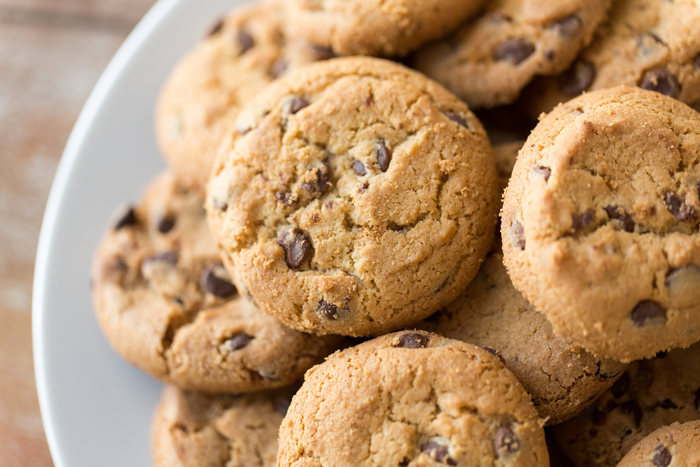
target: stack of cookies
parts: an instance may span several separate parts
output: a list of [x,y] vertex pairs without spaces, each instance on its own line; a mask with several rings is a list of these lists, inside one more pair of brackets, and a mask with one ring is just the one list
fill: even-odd
[[700,5],[690,0],[504,0],[268,1],[235,10],[212,26],[209,36],[178,64],[163,88],[156,113],[157,138],[169,167],[147,187],[140,201],[116,215],[95,255],[92,273],[95,313],[106,337],[121,357],[168,384],[152,422],[153,461],[155,466],[548,466],[698,466],[700,444],[700,115],[688,105],[700,100]]

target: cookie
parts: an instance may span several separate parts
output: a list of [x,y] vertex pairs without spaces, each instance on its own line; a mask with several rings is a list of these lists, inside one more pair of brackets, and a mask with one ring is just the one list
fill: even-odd
[[103,333],[117,352],[128,361],[157,378],[185,388],[206,391],[244,392],[287,385],[301,377],[305,371],[338,348],[342,340],[334,336],[317,337],[295,331],[257,310],[255,306],[239,296],[220,260],[217,248],[208,231],[202,197],[195,191],[182,189],[171,174],[165,173],[152,182],[139,205],[129,210],[104,237],[95,256],[92,277],[94,307]]
[[420,49],[410,61],[414,67],[443,84],[474,108],[491,107],[515,101],[522,89],[537,75],[551,75],[561,73],[574,61],[579,51],[592,40],[595,29],[604,19],[612,0],[575,0],[559,1],[537,0],[498,0],[490,2],[486,13],[477,19],[466,24],[451,36]]
[[494,356],[480,348],[433,334],[415,331],[408,331],[386,335],[337,353],[307,373],[303,386],[295,396],[280,429],[279,466],[332,466],[337,467],[367,465],[398,466],[469,466],[500,465],[537,467],[549,465],[543,430],[529,396],[511,372]]
[[675,423],[669,426],[661,428],[640,441],[623,459],[617,467],[635,467],[645,465],[660,467],[666,467],[672,465],[676,467],[696,467],[700,465],[700,420],[683,424]]
[[555,78],[541,78],[524,92],[525,106],[534,109],[534,113],[549,112],[558,102],[565,102],[583,92],[614,87],[622,85],[637,86],[664,94],[689,104],[700,100],[700,8],[694,0],[678,0],[671,2],[664,0],[615,0],[609,18],[596,33],[595,39],[580,55],[575,63],[563,74]]
[[458,298],[442,310],[415,327],[487,349],[502,359],[507,368],[511,370],[531,396],[540,417],[546,419],[548,424],[556,424],[574,416],[612,385],[625,369],[627,365],[611,360],[598,358],[555,335],[549,322],[512,285],[503,265],[501,253],[494,253],[486,259],[476,277]]
[[476,13],[485,0],[393,0],[388,2],[377,0],[291,0],[286,2],[288,15],[287,30],[290,37],[300,37],[311,43],[330,48],[340,55],[402,56],[431,40],[441,37],[458,27],[465,20]]
[[286,39],[282,31],[284,20],[279,7],[258,5],[239,8],[213,25],[209,36],[178,63],[162,89],[157,106],[155,127],[157,140],[166,160],[177,177],[185,187],[199,190],[203,193],[214,162],[216,152],[227,135],[240,108],[268,83],[292,69],[331,56],[330,52],[300,41]]
[[232,395],[226,394],[214,395],[182,390],[172,386],[166,386],[153,418],[151,432],[153,467],[207,467],[212,466],[243,467],[275,467],[278,449],[277,432],[294,393],[290,388],[247,395]]
[[439,85],[413,71],[389,61],[361,57],[334,59],[311,65],[271,84],[243,113],[238,125],[246,130],[235,138],[231,148],[217,163],[206,200],[209,222],[236,285],[253,296],[262,311],[301,331],[358,336],[380,334],[415,323],[452,301],[474,276],[490,245],[498,207],[495,167],[488,138],[479,122],[462,102]]
[[700,251],[698,181],[700,177],[700,114],[668,96],[638,88],[623,87],[589,93],[560,106],[539,123],[520,152],[503,203],[501,230],[505,262],[514,285],[552,322],[555,332],[599,356],[626,361],[652,356],[659,351],[688,346],[700,339]]
[[604,466],[613,467],[641,440],[663,426],[678,422],[683,423],[700,419],[700,342],[687,349],[677,349],[650,360],[635,361],[617,382],[593,404],[576,417],[552,428],[552,432],[563,450],[578,467]]

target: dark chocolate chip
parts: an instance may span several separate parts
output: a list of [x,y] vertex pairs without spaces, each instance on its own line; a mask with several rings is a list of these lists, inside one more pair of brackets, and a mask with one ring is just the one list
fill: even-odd
[[520,441],[513,429],[512,424],[506,424],[501,426],[497,429],[494,441],[494,446],[498,458],[500,458],[504,455],[518,452],[520,448]]
[[447,445],[441,444],[436,441],[430,441],[423,446],[421,450],[427,454],[431,458],[437,462],[448,465],[452,466],[456,466],[457,464],[455,460],[449,456],[449,449]]
[[647,90],[659,92],[660,93],[675,98],[680,94],[680,87],[676,77],[672,73],[665,69],[661,68],[657,68],[646,72],[641,82],[640,87]]
[[388,170],[392,157],[392,153],[387,147],[384,139],[379,139],[377,143],[377,161],[382,172],[386,172]]
[[313,180],[306,182],[302,182],[301,187],[305,190],[311,193],[312,197],[317,198],[327,192],[330,187],[331,175],[330,166],[326,163],[325,163],[319,167],[314,168],[309,171],[310,176],[306,178],[310,178]]
[[659,50],[659,44],[663,45],[664,43],[659,36],[651,32],[647,32],[640,34],[637,38],[637,45],[639,49],[641,56],[648,56]]
[[[218,297],[223,298],[227,298],[237,293],[236,287],[229,281],[218,277],[215,273],[216,267],[211,267],[203,270],[200,280],[200,284],[203,290],[205,290]],[[221,266],[217,267],[221,269]]]
[[659,407],[665,410],[676,409],[679,407],[669,398],[668,398],[659,403],[658,406]]
[[545,58],[549,61],[555,60],[554,59],[556,55],[554,51],[552,50],[546,50],[545,53]]
[[208,33],[208,38],[217,34],[223,29],[224,23],[223,19],[220,19],[214,23]]
[[571,96],[575,96],[580,94],[586,90],[591,84],[595,78],[596,73],[595,66],[590,62],[583,60],[578,60],[565,72],[560,75],[558,79],[558,88],[564,93]]
[[456,111],[448,111],[444,113],[449,119],[457,123],[463,127],[469,129],[469,125],[466,118],[460,113]]
[[366,181],[365,181],[361,183],[358,188],[358,192],[362,194],[366,192],[366,191],[369,187],[369,183]]
[[165,215],[158,221],[157,229],[160,233],[165,234],[171,231],[175,224],[175,218],[171,216]]
[[546,183],[548,181],[551,175],[551,170],[549,167],[537,165],[538,166],[534,166],[532,170],[537,174],[543,177]]
[[418,348],[425,348],[427,345],[429,339],[426,335],[418,333],[406,333],[401,335],[398,339],[398,344],[394,347],[415,349]]
[[640,424],[643,417],[643,412],[640,406],[634,401],[629,401],[620,405],[620,410],[624,413],[633,418],[636,427],[639,428]]
[[297,269],[304,263],[311,253],[311,244],[306,234],[301,229],[294,227],[283,232],[278,240],[278,244],[282,247],[285,253],[285,261],[290,269]]
[[291,99],[287,101],[283,109],[285,114],[291,115],[295,114],[304,108],[310,105],[309,101],[304,98],[305,97],[296,96]]
[[243,332],[235,334],[222,343],[221,347],[227,351],[232,352],[243,348],[247,346],[253,339],[253,337]]
[[280,57],[272,64],[270,68],[269,73],[273,78],[278,78],[284,74],[287,69],[288,65],[285,59]]
[[574,230],[583,230],[589,226],[595,219],[595,212],[589,209],[585,211],[579,215],[573,215],[573,224]]
[[498,45],[494,51],[494,60],[499,61],[506,61],[514,65],[518,65],[528,58],[535,50],[535,46],[524,38],[512,38],[506,40]]
[[578,34],[580,30],[582,25],[582,20],[576,14],[567,16],[556,21],[551,25],[552,30],[561,36],[567,38],[571,38]]
[[693,207],[685,205],[685,194],[682,199],[675,192],[670,191],[665,193],[665,203],[669,211],[678,220],[688,222],[693,222],[695,219],[695,211]]
[[622,222],[623,229],[627,232],[634,232],[635,224],[632,218],[622,207],[609,205],[605,209],[605,210],[609,218],[614,220],[618,220]]
[[324,318],[331,321],[336,321],[339,316],[338,311],[338,307],[335,305],[325,301],[326,300],[321,300],[318,305],[317,312]]
[[213,199],[212,200],[212,204],[215,209],[219,211],[224,212],[228,209],[228,204],[219,200],[215,198]]
[[521,250],[525,250],[525,235],[523,227],[520,222],[514,221],[511,227],[511,244]]
[[138,222],[135,212],[134,208],[130,207],[127,211],[119,220],[115,225],[114,230],[119,230],[125,227],[130,226],[136,225]]
[[655,449],[654,454],[651,461],[654,466],[659,467],[666,467],[670,464],[672,460],[672,456],[666,447],[662,445],[658,445]]
[[649,300],[645,300],[640,302],[639,302],[631,312],[630,316],[633,322],[636,327],[642,327],[646,325],[647,321],[651,320],[666,319],[666,314],[664,309],[656,302]]
[[291,193],[286,192],[282,191],[277,191],[275,195],[277,200],[289,206],[292,206],[298,203],[298,199]]
[[253,38],[245,29],[241,29],[238,31],[237,38],[241,55],[245,53],[252,48],[256,44]]
[[167,263],[173,265],[177,264],[178,258],[176,253],[171,251],[165,252],[150,256],[144,259],[144,263],[157,262],[162,262]]
[[630,384],[630,378],[628,374],[624,373],[613,385],[611,388],[611,392],[614,397],[618,398],[625,394],[629,388]]
[[353,168],[358,175],[363,176],[367,173],[365,165],[360,161],[358,160],[354,160],[353,163]]
[[488,347],[481,347],[485,350],[496,357],[505,365],[505,359],[501,356],[499,352],[498,353],[495,349]]

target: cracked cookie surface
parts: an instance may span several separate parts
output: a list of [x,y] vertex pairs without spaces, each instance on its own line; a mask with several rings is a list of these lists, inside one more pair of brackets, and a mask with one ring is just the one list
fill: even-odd
[[623,458],[618,467],[635,467],[645,465],[652,465],[656,467],[695,467],[700,465],[700,420],[681,424],[676,423],[659,429],[642,440]]
[[512,286],[502,262],[502,254],[496,252],[488,256],[474,280],[457,299],[437,313],[420,323],[415,327],[482,347],[490,351],[501,358],[508,369],[512,371],[530,394],[541,418],[548,419],[547,424],[556,424],[574,416],[612,385],[625,369],[627,365],[608,359],[601,359],[594,356],[553,333],[551,324]]
[[289,18],[287,29],[290,36],[303,38],[309,42],[330,48],[341,55],[402,56],[427,42],[438,38],[453,30],[462,22],[477,12],[480,7],[484,4],[484,0],[291,0],[286,3]]
[[159,145],[172,170],[184,186],[199,190],[203,193],[215,159],[216,152],[228,134],[241,107],[269,82],[295,68],[331,56],[331,52],[302,41],[286,39],[282,30],[285,19],[277,5],[256,5],[237,9],[212,26],[209,36],[182,59],[171,73],[161,92],[156,111],[156,134]]
[[212,231],[222,248],[224,261],[238,287],[251,293],[262,311],[299,330],[357,336],[385,333],[421,320],[452,300],[474,276],[490,245],[498,207],[496,173],[489,140],[479,122],[461,101],[429,79],[392,62],[369,58],[341,58],[315,64],[273,84],[245,110],[238,125],[246,129],[219,160],[208,190],[206,205]]
[[211,395],[183,390],[167,385],[163,392],[152,422],[151,434],[152,456],[154,467],[275,467],[278,448],[277,433],[294,393],[292,389],[284,389],[248,395]]
[[589,93],[560,106],[539,123],[520,153],[504,198],[501,227],[505,262],[514,285],[552,322],[555,332],[599,356],[625,361],[652,356],[659,351],[688,346],[700,339],[700,235],[698,231],[700,208],[700,114],[668,96],[638,88],[621,87]]
[[577,467],[615,467],[635,445],[655,430],[675,422],[683,423],[700,419],[700,342],[686,349],[676,349],[653,359],[632,362],[621,378],[593,404],[576,417],[552,428],[552,432],[561,448]]
[[543,430],[529,396],[511,372],[494,356],[483,349],[426,332],[406,331],[383,336],[337,353],[307,373],[303,386],[295,396],[280,429],[279,466],[364,466],[528,466],[533,467],[549,465]]
[[208,230],[202,196],[179,186],[170,173],[164,173],[151,183],[139,205],[130,209],[104,237],[95,255],[92,274],[94,305],[99,324],[113,348],[128,361],[158,378],[186,388],[208,391],[244,392],[286,385],[301,377],[305,371],[339,347],[343,340],[335,336],[318,337],[291,330],[238,295],[220,259],[216,245]]
[[604,19],[611,0],[573,0],[559,1],[537,0],[500,0],[490,2],[485,14],[463,26],[453,35],[418,50],[412,60],[412,64],[419,70],[440,82],[468,103],[472,108],[491,107],[515,101],[522,89],[537,75],[552,75],[564,71],[576,57],[579,51],[592,40],[595,29]]

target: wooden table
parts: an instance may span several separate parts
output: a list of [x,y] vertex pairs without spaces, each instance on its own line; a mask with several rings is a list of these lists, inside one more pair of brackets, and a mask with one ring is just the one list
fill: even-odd
[[66,141],[79,112],[102,71],[126,36],[155,0],[0,0],[0,463],[2,467],[28,466],[41,467],[52,465],[39,411],[34,378],[31,342],[31,296],[34,264],[40,226],[52,179]]

